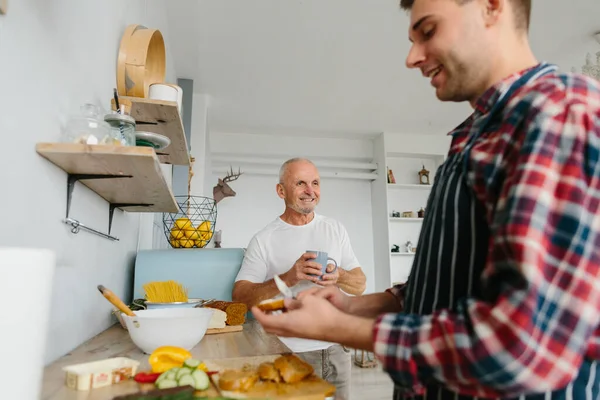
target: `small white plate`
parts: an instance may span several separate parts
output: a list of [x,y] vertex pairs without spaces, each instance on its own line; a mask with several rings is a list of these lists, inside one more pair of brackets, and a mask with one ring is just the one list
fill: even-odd
[[136,140],[143,140],[152,143],[154,146],[155,150],[161,150],[169,146],[171,142],[169,138],[163,135],[158,134],[150,132],[140,131],[136,131],[135,134]]

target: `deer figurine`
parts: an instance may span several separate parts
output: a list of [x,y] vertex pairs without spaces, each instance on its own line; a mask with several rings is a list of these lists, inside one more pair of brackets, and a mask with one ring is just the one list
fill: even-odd
[[243,174],[238,168],[238,173],[234,173],[232,167],[223,179],[219,178],[217,185],[213,187],[213,197],[216,203],[227,197],[231,197],[236,195],[236,192],[227,184],[236,180]]

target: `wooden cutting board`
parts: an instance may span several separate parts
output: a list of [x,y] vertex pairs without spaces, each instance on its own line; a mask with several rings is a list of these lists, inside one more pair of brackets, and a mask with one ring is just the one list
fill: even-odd
[[[252,396],[245,393],[235,392],[221,391],[221,395],[227,397],[244,399],[247,398],[258,398],[262,399],[266,398],[292,400],[324,400],[333,399],[333,395],[327,397],[326,392],[336,391],[334,387],[318,377],[312,377],[295,384],[287,384],[283,383],[278,385],[288,386],[285,395],[279,395],[254,393]],[[209,371],[221,371],[228,369],[257,368],[262,362],[272,362],[281,355],[279,353],[274,355],[246,357],[219,359],[203,360]],[[213,383],[218,388],[219,373],[210,376]]]
[[207,335],[212,334],[228,333],[233,332],[238,332],[243,330],[243,325],[236,325],[234,326],[227,326],[224,328],[212,328],[207,330],[206,333]]

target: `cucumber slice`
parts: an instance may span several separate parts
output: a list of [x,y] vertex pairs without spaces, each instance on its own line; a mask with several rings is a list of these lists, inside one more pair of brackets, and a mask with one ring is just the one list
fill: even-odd
[[210,384],[210,380],[208,376],[204,371],[197,369],[192,372],[191,377],[193,378],[194,382],[194,383],[193,387],[197,390],[205,390],[209,388]]
[[171,380],[176,380],[176,376],[177,372],[182,368],[176,367],[170,369],[166,372],[168,373],[167,378]]
[[177,381],[169,379],[163,379],[163,380],[157,383],[156,386],[160,389],[165,389],[177,387],[178,385]]
[[195,383],[194,379],[190,373],[189,375],[185,375],[181,377],[178,381],[178,386],[184,386],[188,385],[194,387],[195,389]]
[[162,373],[157,379],[155,383],[157,383],[163,380],[167,379],[167,374],[168,376],[169,371],[166,371]]
[[192,372],[190,369],[186,368],[182,368],[178,371],[177,371],[175,379],[178,381],[184,376],[186,375],[190,375]]
[[197,369],[198,367],[201,363],[201,361],[196,359],[190,358],[184,361],[184,367],[186,367],[190,369]]

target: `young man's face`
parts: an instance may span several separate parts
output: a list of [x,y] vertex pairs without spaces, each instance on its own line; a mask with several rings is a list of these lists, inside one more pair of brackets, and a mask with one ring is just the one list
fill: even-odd
[[413,43],[406,60],[408,68],[419,68],[425,77],[430,80],[438,98],[443,101],[475,101],[482,91],[490,66],[489,52],[494,50],[489,48],[489,37],[485,23],[486,1],[474,0],[461,4],[454,0],[415,0],[410,15],[409,38]]

